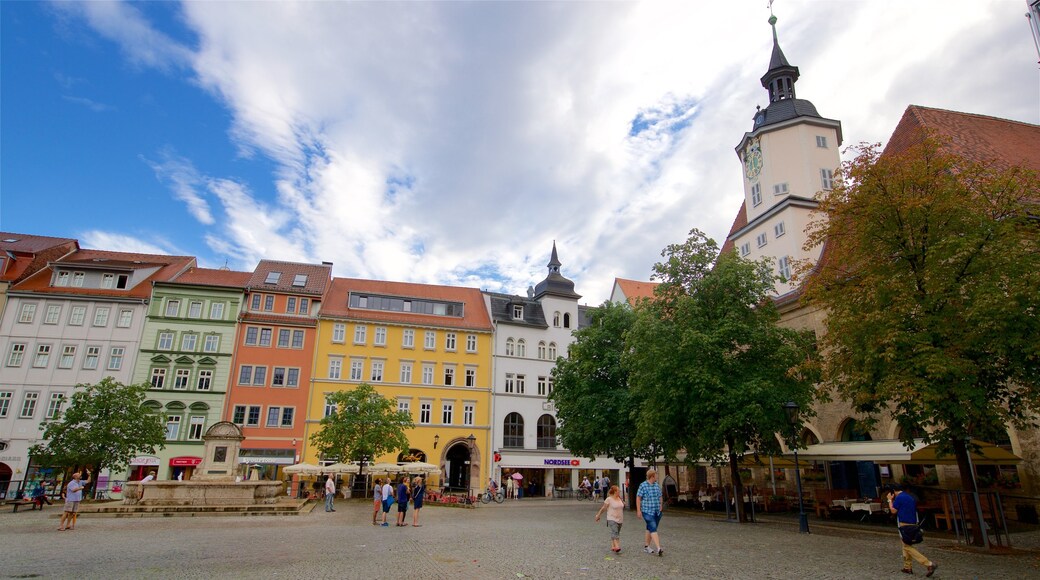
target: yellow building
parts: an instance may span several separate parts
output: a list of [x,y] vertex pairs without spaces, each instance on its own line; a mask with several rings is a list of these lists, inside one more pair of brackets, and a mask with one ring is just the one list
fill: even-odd
[[416,427],[407,433],[411,448],[407,454],[376,457],[375,462],[404,462],[407,455],[442,467],[442,477],[432,477],[431,484],[480,490],[484,472],[489,465],[492,369],[492,323],[479,289],[354,279],[336,278],[320,312],[303,460],[315,464],[322,460],[309,440],[327,411],[326,395],[368,383],[384,396],[397,402],[398,408],[409,412]]

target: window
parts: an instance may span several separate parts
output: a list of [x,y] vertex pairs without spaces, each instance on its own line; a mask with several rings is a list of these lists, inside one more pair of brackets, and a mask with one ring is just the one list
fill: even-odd
[[750,253],[750,242],[746,242],[740,246],[740,253],[742,257],[747,257]]
[[259,426],[260,424],[261,406],[248,406],[248,414],[246,424],[246,426]]
[[256,327],[247,327],[244,341],[245,345],[256,345],[258,342],[259,329]]
[[101,346],[87,346],[87,348],[84,360],[83,368],[89,370],[97,369],[98,368]]
[[336,343],[343,343],[345,340],[345,335],[346,325],[343,323],[335,323],[333,328],[333,332],[332,341]]
[[193,440],[197,441],[202,439],[204,425],[205,423],[205,417],[201,416],[191,416],[189,425],[188,440]]
[[20,367],[24,359],[26,348],[26,343],[12,343],[7,362],[7,366],[14,367]]
[[26,303],[22,305],[19,318],[19,323],[32,323],[34,318],[37,306],[31,303]]
[[337,380],[341,378],[342,366],[342,358],[336,357],[330,357],[329,359],[328,378],[331,379]]
[[264,311],[269,311],[267,312],[273,311],[274,307],[275,297],[274,295],[265,295],[264,306]]
[[0,418],[7,418],[10,408],[10,404],[13,397],[13,391],[0,391]]
[[544,396],[547,394],[546,390],[547,382],[545,376],[537,376],[537,394],[540,396]]
[[774,192],[774,195],[785,195],[789,193],[788,183],[780,183],[778,184],[774,184],[773,188]]
[[259,346],[264,347],[270,347],[272,342],[273,328],[261,328],[260,331]]
[[452,424],[453,420],[453,410],[454,406],[453,402],[442,402],[442,424],[448,425]]
[[546,345],[544,341],[539,341],[537,349],[537,355],[538,359],[542,360],[546,359]]
[[292,285],[295,287],[305,287],[308,279],[308,275],[304,274],[296,274],[293,281]]
[[463,424],[466,426],[474,426],[475,405],[471,403],[464,404],[464,409]]
[[32,366],[36,368],[45,368],[48,366],[51,347],[50,345],[38,345],[36,353],[34,357]]
[[259,310],[261,305],[262,295],[260,294],[253,294],[251,297],[251,310]]
[[238,380],[238,384],[243,385],[248,385],[252,383],[253,368],[252,365],[240,365],[240,371]]
[[102,275],[101,289],[110,289],[114,287],[115,283],[115,275],[110,273],[106,273]]
[[31,418],[35,415],[35,410],[39,396],[39,392],[25,392],[23,396],[23,400],[19,418]]
[[433,331],[426,331],[424,339],[424,348],[427,350],[435,350],[435,339],[436,333]]
[[371,381],[376,382],[383,382],[384,365],[384,361],[373,360],[371,364]]
[[278,335],[278,339],[277,346],[280,348],[288,348],[290,343],[290,338],[291,334],[289,329],[280,329]]
[[304,330],[294,330],[292,340],[292,348],[297,349],[302,349],[304,341]]
[[374,343],[372,344],[379,346],[385,346],[387,341],[387,327],[376,327],[375,330]]
[[51,393],[45,417],[47,419],[57,419],[61,412],[64,401],[64,397],[63,393]]
[[816,144],[818,148],[827,148],[827,140],[826,136],[816,136]]
[[165,440],[175,440],[179,437],[179,432],[181,417],[175,415],[173,416],[168,416],[167,418]]
[[86,310],[86,306],[73,306],[70,311],[69,324],[73,326],[79,326],[83,325],[85,318]]
[[211,390],[213,375],[213,371],[209,370],[200,370],[197,381],[197,391],[207,391]]
[[452,366],[445,365],[444,370],[444,386],[451,386],[455,384],[454,380],[455,376],[455,368]]
[[548,386],[548,394],[550,394],[553,392],[554,382],[554,378],[550,375],[547,380]]
[[420,403],[420,411],[419,424],[431,424],[432,406],[432,402],[424,402],[426,401]]
[[516,377],[516,392],[519,394],[525,394],[525,375],[517,374]]
[[363,325],[355,325],[354,344],[365,344],[367,336],[367,326]]
[[456,333],[452,332],[445,333],[445,350],[450,351],[456,351],[457,337]]
[[283,367],[274,367],[272,373],[272,381],[271,383],[272,387],[281,387],[285,386],[285,374],[286,369]]
[[414,341],[415,333],[414,329],[404,329],[402,339],[402,348],[414,348]]
[[184,390],[188,388],[191,373],[190,369],[177,369],[175,375],[175,382],[172,388],[179,390]]
[[277,284],[280,278],[281,272],[272,271],[268,273],[265,279],[265,284]]
[[471,368],[467,368],[465,371],[465,386],[472,387],[476,386],[476,369]]
[[523,419],[519,413],[513,412],[507,415],[504,421],[503,442],[503,447],[523,448],[524,430],[524,423]]
[[785,233],[785,225],[783,221],[781,221],[774,226],[774,237],[777,238],[782,237]]
[[475,353],[477,350],[477,339],[476,335],[470,334],[467,337],[466,351],[469,353]]
[[63,348],[62,354],[59,360],[58,368],[63,369],[69,369],[73,368],[77,347],[74,345],[65,345]]
[[570,313],[564,313],[563,318],[563,324],[564,328],[570,328],[571,326],[570,317]]
[[117,327],[122,328],[129,328],[132,323],[133,311],[128,309],[121,309],[119,315],[117,322]]
[[188,318],[201,318],[202,312],[203,303],[198,301],[193,301],[189,303]]
[[64,287],[69,285],[69,277],[70,277],[68,272],[58,272],[57,277],[55,285],[60,287]]
[[171,350],[173,345],[174,334],[171,332],[160,332],[158,339],[158,344],[157,348],[160,350]]
[[515,342],[513,338],[509,337],[506,342],[505,347],[505,356],[515,356]]
[[286,305],[286,312],[289,313],[295,314],[296,312],[297,301],[296,297],[288,297]]
[[163,368],[155,368],[152,372],[150,380],[151,388],[156,389],[162,389],[164,385],[167,369]]
[[166,309],[165,314],[166,317],[174,317],[178,316],[179,312],[179,300],[169,300],[166,305]]
[[280,425],[281,415],[281,408],[273,406],[268,408],[267,422],[266,425],[268,427],[277,427]]
[[515,374],[511,373],[506,373],[505,378],[505,382],[504,389],[506,393],[513,393],[515,388]]
[[523,316],[524,310],[522,305],[513,305],[512,312],[512,316],[514,320],[522,320]]
[[84,283],[85,277],[85,272],[73,272],[72,285],[74,287],[82,287]]
[[205,338],[203,350],[206,352],[217,352],[219,348],[219,335],[207,335]]
[[363,380],[363,368],[364,362],[360,359],[352,359],[350,369],[350,380],[357,381]]
[[556,420],[550,415],[546,414],[541,416],[537,423],[537,447],[540,449],[553,449],[557,447],[556,436]]
[[299,386],[300,372],[300,368],[288,368],[286,375],[286,386],[291,388],[295,388]]
[[790,261],[788,255],[780,258],[778,263],[779,269],[779,274],[783,282],[785,282],[791,279]]
[[760,205],[762,202],[761,187],[760,183],[755,183],[751,188],[751,193],[752,205],[756,207]]
[[756,242],[758,247],[763,247],[767,245],[767,233],[762,233],[756,236]]
[[309,299],[305,298],[300,298],[299,314],[309,314],[309,303],[310,305]]
[[324,417],[328,417],[336,414],[337,410],[337,405],[333,402],[330,399],[326,398],[324,408]]
[[561,319],[560,312],[556,311],[558,312],[554,312],[553,319],[553,326],[559,328],[561,325]]
[[433,383],[434,366],[431,364],[423,364],[422,371],[422,384],[427,385],[432,385]]
[[184,334],[182,337],[181,350],[188,352],[194,352],[196,349],[198,335],[194,334]]
[[821,186],[823,190],[828,190],[832,189],[833,185],[833,174],[832,170],[826,169],[820,169],[821,179]]
[[410,384],[412,380],[412,362],[402,362],[400,366],[400,382],[406,384]]
[[[526,357],[526,341],[523,339],[519,339],[517,342],[517,346],[516,355],[519,357]],[[565,323],[565,327],[567,327],[568,321],[567,319],[568,315],[564,314]]]
[[225,304],[221,302],[215,302],[211,303],[210,310],[210,319],[217,320],[222,320],[224,317],[224,308]]
[[43,323],[51,325],[56,324],[59,320],[61,309],[61,305],[48,305],[46,315]]
[[281,427],[292,427],[294,422],[294,408],[290,407],[286,407],[282,409]]
[[109,307],[98,307],[95,311],[93,323],[93,326],[98,327],[103,327],[107,326],[109,315]]
[[398,411],[410,414],[410,399],[402,398],[398,398]]
[[548,348],[548,360],[556,360],[557,356],[557,346],[555,342],[550,342]]

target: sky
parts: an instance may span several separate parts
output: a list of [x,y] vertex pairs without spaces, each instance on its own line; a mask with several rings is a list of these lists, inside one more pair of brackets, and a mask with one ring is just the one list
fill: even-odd
[[[598,305],[608,298],[615,277],[648,280],[662,250],[697,228],[722,244],[743,198],[741,166],[734,149],[768,96],[759,79],[767,70],[772,44],[768,0],[644,2],[0,2],[0,230],[78,239],[84,248],[196,256],[200,266],[251,271],[261,259],[334,263],[334,276],[465,286],[518,294],[545,278],[552,244],[584,304]],[[1040,124],[1040,70],[1023,0],[775,0],[780,48],[801,74],[795,90],[825,117],[842,121],[844,146],[886,141],[908,105],[915,104]]]

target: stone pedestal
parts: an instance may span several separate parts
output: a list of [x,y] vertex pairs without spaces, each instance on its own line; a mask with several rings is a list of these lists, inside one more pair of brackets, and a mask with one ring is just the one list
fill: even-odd
[[244,438],[239,427],[231,422],[223,421],[212,425],[203,437],[204,444],[203,461],[195,470],[192,481],[234,481],[238,462],[238,458],[241,442]]

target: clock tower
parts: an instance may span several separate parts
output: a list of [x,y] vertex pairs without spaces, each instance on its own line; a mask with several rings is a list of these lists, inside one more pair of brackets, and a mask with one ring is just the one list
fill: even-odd
[[807,253],[802,248],[811,211],[817,206],[816,193],[831,188],[834,174],[840,163],[839,147],[842,141],[841,122],[821,117],[810,101],[796,97],[795,85],[799,77],[799,69],[789,63],[778,43],[775,15],[768,20],[772,28],[773,44],[769,67],[760,80],[770,97],[766,108],[758,107],[753,117],[752,130],[744,134],[735,150],[742,165],[744,181],[744,202],[722,249],[732,249],[749,259],[771,258],[775,269],[783,279],[774,289],[779,297],[796,289],[788,280],[794,259],[819,259],[820,247]]

